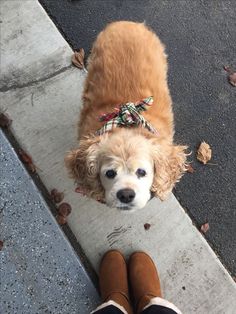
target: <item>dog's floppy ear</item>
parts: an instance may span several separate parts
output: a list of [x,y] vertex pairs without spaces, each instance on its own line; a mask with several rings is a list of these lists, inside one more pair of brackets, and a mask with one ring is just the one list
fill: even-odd
[[71,177],[74,178],[79,185],[86,194],[92,197],[102,199],[104,194],[102,186],[100,182],[99,173],[99,161],[98,154],[99,150],[98,150],[100,139],[100,137],[89,137],[84,139],[80,140],[79,144],[79,148],[71,151],[66,155],[65,160],[65,164],[68,170]]
[[153,151],[154,169],[154,177],[153,184],[151,190],[154,194],[154,195],[162,200],[164,200],[167,196],[172,190],[176,182],[178,182],[181,177],[186,170],[186,158],[187,154],[184,151],[188,148],[185,146],[169,145],[164,148],[160,147],[155,147]]

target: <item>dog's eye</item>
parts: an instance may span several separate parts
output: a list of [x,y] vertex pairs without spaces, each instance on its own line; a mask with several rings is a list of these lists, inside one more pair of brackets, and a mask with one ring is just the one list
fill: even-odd
[[107,178],[112,179],[116,176],[117,173],[113,170],[107,170],[105,174]]
[[138,177],[142,177],[146,176],[146,171],[143,169],[139,168],[138,170],[137,168],[136,174]]

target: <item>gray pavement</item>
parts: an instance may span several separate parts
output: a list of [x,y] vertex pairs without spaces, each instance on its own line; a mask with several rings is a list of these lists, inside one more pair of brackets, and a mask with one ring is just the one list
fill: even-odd
[[[102,254],[109,249],[118,248],[128,257],[134,250],[143,250],[151,255],[159,270],[161,277],[162,290],[165,297],[174,303],[185,313],[233,314],[236,306],[236,287],[235,283],[205,240],[196,228],[173,194],[164,202],[154,199],[142,210],[126,214],[115,209],[111,209],[106,206],[75,193],[73,181],[68,178],[63,161],[65,152],[76,145],[76,126],[81,105],[81,95],[85,73],[71,66],[71,60],[72,51],[68,45],[37,1],[15,1],[2,1],[1,65],[6,64],[4,69],[5,77],[0,86],[1,110],[5,111],[12,119],[11,130],[19,143],[32,157],[37,168],[38,174],[47,189],[57,188],[65,194],[65,201],[71,204],[72,211],[68,218],[68,223],[93,267],[97,271]],[[51,61],[58,58],[58,51],[64,51],[62,65],[54,70],[54,62],[48,62],[46,56],[49,42],[52,45],[48,57]],[[144,223],[150,223],[151,227],[147,232],[144,228]],[[33,24],[37,24],[37,37],[32,30]],[[16,84],[12,85],[9,78],[15,77]],[[32,53],[38,49],[40,53]],[[46,31],[40,32],[41,27]]]
[[84,314],[89,313],[99,303],[99,297],[81,262],[55,220],[51,212],[31,178],[19,160],[15,152],[1,130],[0,131],[0,239],[3,243],[3,247],[0,253],[0,293],[1,297],[0,308],[0,313],[8,314],[65,313]]
[[[236,70],[235,58],[236,54],[236,1],[220,0],[205,1],[173,0],[166,1],[144,0],[103,0],[59,1],[40,0],[56,25],[66,39],[74,49],[83,47],[88,54],[92,44],[98,33],[104,28],[107,23],[117,20],[123,20],[144,21],[155,30],[165,44],[169,58],[169,80],[170,88],[173,99],[176,125],[176,141],[188,145],[193,152],[191,159],[197,172],[185,175],[174,191],[175,195],[198,227],[208,221],[211,228],[205,236],[224,264],[232,274],[236,276],[236,242],[235,238],[236,222],[236,176],[232,175],[236,166],[236,147],[235,143],[236,133],[235,123],[236,113],[236,90],[227,81],[227,76],[222,65],[229,65]],[[198,144],[204,140],[212,146],[213,152],[212,165],[204,167],[196,161],[195,154]]]

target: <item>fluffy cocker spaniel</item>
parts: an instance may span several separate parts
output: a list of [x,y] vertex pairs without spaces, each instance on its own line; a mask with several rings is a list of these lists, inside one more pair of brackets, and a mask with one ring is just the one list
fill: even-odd
[[172,103],[167,83],[167,59],[163,45],[157,36],[143,24],[131,22],[122,21],[110,24],[99,34],[93,46],[88,63],[88,71],[83,94],[83,105],[80,116],[79,129],[79,146],[67,154],[65,161],[71,175],[86,193],[91,197],[105,201],[108,206],[123,209],[136,209],[144,207],[152,195],[164,200],[175,184],[180,178],[185,170],[186,155],[184,151],[187,147],[174,145],[173,141],[174,129]]

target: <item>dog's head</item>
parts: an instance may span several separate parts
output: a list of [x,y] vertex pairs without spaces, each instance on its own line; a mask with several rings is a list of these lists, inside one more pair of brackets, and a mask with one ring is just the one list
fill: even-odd
[[108,206],[123,209],[136,209],[144,207],[153,194],[163,200],[164,200],[175,184],[180,178],[185,170],[186,155],[184,151],[186,146],[176,146],[159,141],[158,136],[147,135],[145,132],[129,129],[118,129],[111,133],[100,136],[89,137],[81,140],[79,148],[68,153],[65,159],[66,165],[69,170],[71,175],[86,192],[86,194],[94,198],[104,200]]

